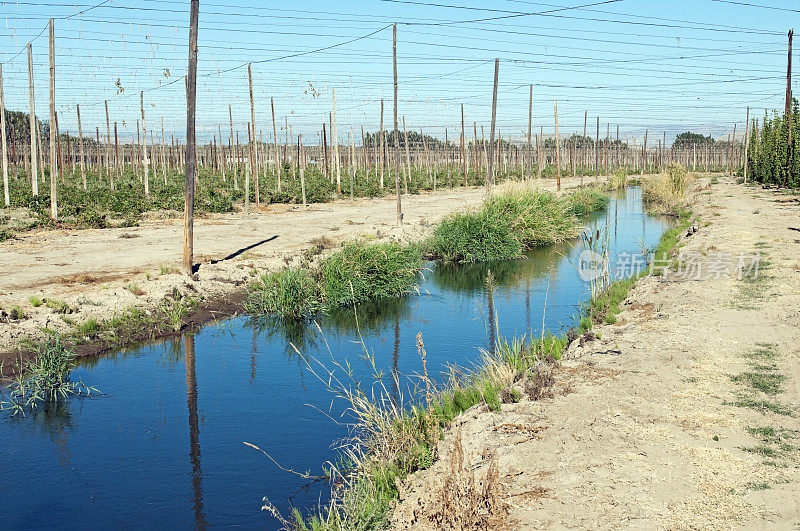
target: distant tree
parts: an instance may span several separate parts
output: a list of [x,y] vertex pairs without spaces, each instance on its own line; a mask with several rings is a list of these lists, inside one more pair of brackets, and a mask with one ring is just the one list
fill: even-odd
[[673,146],[679,149],[689,147],[696,145],[703,145],[714,144],[714,141],[711,136],[706,137],[700,134],[687,131],[676,136]]

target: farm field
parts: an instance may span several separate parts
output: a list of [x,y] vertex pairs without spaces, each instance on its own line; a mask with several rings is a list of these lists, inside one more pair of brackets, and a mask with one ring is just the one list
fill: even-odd
[[800,529],[800,102],[794,95],[792,1],[676,0],[670,3],[605,0],[582,2],[370,0],[332,5],[316,0],[297,5],[209,0],[99,0],[83,3],[1,3],[0,71],[0,519],[5,529],[250,528],[294,531],[539,529],[543,528]]

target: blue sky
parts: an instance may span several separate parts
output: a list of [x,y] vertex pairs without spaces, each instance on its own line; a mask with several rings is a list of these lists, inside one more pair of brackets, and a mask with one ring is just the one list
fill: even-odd
[[[379,128],[381,99],[385,100],[384,126],[390,128],[392,113],[391,23],[398,22],[399,111],[409,129],[453,138],[460,132],[460,106],[463,102],[469,137],[473,121],[489,130],[494,57],[501,58],[497,124],[501,135],[519,137],[527,131],[529,85],[533,83],[533,127],[553,134],[553,100],[558,100],[560,134],[582,132],[586,111],[591,132],[599,115],[603,137],[607,126],[629,140],[640,139],[647,128],[654,139],[690,130],[718,136],[743,126],[747,104],[753,116],[784,105],[787,33],[800,13],[708,0],[645,1],[625,0],[576,9],[563,9],[590,4],[592,0],[506,0],[475,2],[452,0],[325,2],[314,0],[300,3],[211,0],[200,2],[199,63],[197,126],[200,139],[208,139],[221,128],[224,139],[230,132],[228,105],[241,140],[247,136],[244,123],[250,120],[246,62],[252,62],[257,126],[267,140],[272,138],[270,98],[274,98],[278,133],[283,138],[285,123],[312,144],[331,110],[331,90],[336,89],[339,137]],[[185,131],[184,84],[188,36],[188,2],[175,0],[111,0],[94,8],[102,0],[0,2],[3,27],[0,31],[6,107],[28,111],[26,43],[32,39],[38,116],[48,117],[47,17],[55,17],[57,86],[56,97],[61,131],[76,131],[75,105],[80,103],[84,134],[105,128],[104,100],[123,137],[135,136],[140,90],[144,90],[148,130],[160,137],[162,117],[166,134],[182,138]],[[800,5],[792,1],[745,0],[741,1],[798,11]]]

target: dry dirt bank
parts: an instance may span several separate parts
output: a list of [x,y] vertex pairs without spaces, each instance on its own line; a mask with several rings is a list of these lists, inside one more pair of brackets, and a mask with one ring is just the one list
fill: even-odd
[[499,499],[508,510],[503,522],[491,526],[515,529],[554,528],[762,528],[797,529],[800,522],[800,256],[800,205],[796,196],[749,188],[724,179],[693,197],[700,231],[678,244],[685,253],[697,253],[707,263],[721,253],[738,254],[764,253],[759,279],[715,278],[688,279],[650,277],[640,280],[630,293],[616,324],[597,327],[602,339],[571,346],[561,366],[553,370],[552,397],[531,401],[523,391],[521,403],[502,405],[502,412],[491,412],[478,405],[458,418],[440,446],[440,460],[408,481],[392,520],[396,529],[442,529],[443,488],[455,462],[453,444],[459,437],[481,492],[484,478],[495,462]]
[[[431,225],[450,212],[477,206],[486,195],[482,187],[403,196],[404,225],[397,228],[394,198],[346,200],[311,205],[306,212],[300,206],[270,205],[250,214],[213,215],[195,222],[195,260],[201,265],[193,279],[177,271],[182,253],[183,219],[146,219],[139,227],[72,231],[58,230],[25,233],[18,238],[0,243],[0,257],[3,273],[0,277],[0,362],[11,359],[21,339],[39,335],[44,327],[64,333],[91,319],[106,320],[133,306],[153,310],[169,295],[177,293],[212,302],[242,290],[248,281],[261,273],[294,262],[321,237],[333,244],[356,237],[387,238],[407,242],[422,239]],[[44,304],[36,307],[30,302],[30,298],[67,303],[68,313],[60,313]],[[8,314],[18,307],[25,313],[24,319],[11,319]],[[578,179],[562,179],[562,189],[576,186]],[[541,188],[555,190],[555,181],[540,180]]]

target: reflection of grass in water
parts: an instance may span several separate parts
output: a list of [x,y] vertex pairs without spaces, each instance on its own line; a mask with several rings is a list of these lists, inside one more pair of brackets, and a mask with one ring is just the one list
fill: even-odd
[[297,356],[297,351],[291,347],[292,343],[300,352],[313,352],[322,347],[316,323],[327,332],[350,335],[362,331],[379,331],[394,323],[396,319],[405,320],[411,313],[411,300],[407,298],[385,298],[356,305],[356,314],[353,309],[339,308],[331,310],[329,314],[319,317],[315,320],[260,315],[249,317],[246,326],[255,330],[260,337],[269,342],[281,342],[290,358]]
[[483,290],[488,270],[492,271],[495,285],[502,287],[513,287],[521,285],[532,279],[543,278],[562,258],[562,253],[569,247],[565,245],[555,245],[536,249],[526,253],[526,259],[495,261],[468,264],[446,263],[439,263],[434,266],[431,281],[440,289],[466,294],[472,294]]

